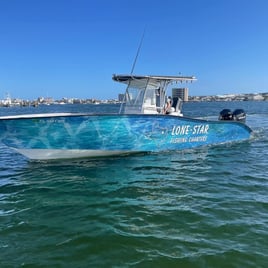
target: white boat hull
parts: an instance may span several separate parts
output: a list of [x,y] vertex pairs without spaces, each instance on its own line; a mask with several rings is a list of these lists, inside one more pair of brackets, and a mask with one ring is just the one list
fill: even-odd
[[46,160],[65,159],[84,158],[91,157],[89,158],[96,157],[104,157],[128,154],[132,153],[133,154],[135,152],[127,151],[118,151],[96,150],[90,150],[70,149],[72,150],[64,149],[21,149],[11,148],[13,149],[19,153],[30,159],[39,160]]

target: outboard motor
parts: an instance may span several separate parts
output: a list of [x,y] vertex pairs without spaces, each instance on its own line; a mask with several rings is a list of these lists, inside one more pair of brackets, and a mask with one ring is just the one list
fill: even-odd
[[220,112],[219,116],[219,120],[233,120],[233,115],[230,109],[224,109]]
[[238,121],[245,123],[246,119],[246,114],[244,110],[242,109],[236,109],[233,113],[233,120]]

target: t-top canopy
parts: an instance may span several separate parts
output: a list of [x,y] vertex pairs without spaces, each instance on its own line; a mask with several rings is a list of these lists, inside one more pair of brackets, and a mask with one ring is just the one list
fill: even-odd
[[119,82],[123,82],[121,83],[129,84],[131,81],[132,86],[135,84],[137,88],[144,87],[144,85],[148,85],[149,84],[152,86],[158,87],[161,82],[164,82],[168,84],[174,82],[191,82],[197,80],[194,76],[168,76],[148,75],[117,75],[113,74],[113,80]]

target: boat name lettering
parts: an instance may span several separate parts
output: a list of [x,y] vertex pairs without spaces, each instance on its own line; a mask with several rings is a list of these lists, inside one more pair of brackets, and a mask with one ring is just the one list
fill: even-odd
[[201,124],[197,125],[193,125],[195,126],[187,125],[180,125],[178,126],[174,125],[172,129],[171,135],[175,136],[180,135],[186,135],[191,134],[189,135],[204,134],[208,134],[209,126],[208,124]]

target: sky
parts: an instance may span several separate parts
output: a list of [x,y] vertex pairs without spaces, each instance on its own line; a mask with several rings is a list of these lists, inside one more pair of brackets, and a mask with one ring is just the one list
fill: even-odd
[[125,86],[112,80],[112,74],[130,74],[134,60],[144,32],[144,37],[133,73],[137,75],[194,75],[198,81],[187,85],[190,96],[268,92],[268,0],[158,0],[53,0],[0,0],[0,99],[4,99],[7,93],[12,97],[32,100],[42,96],[57,99],[66,98],[80,98],[113,99],[124,92]]

